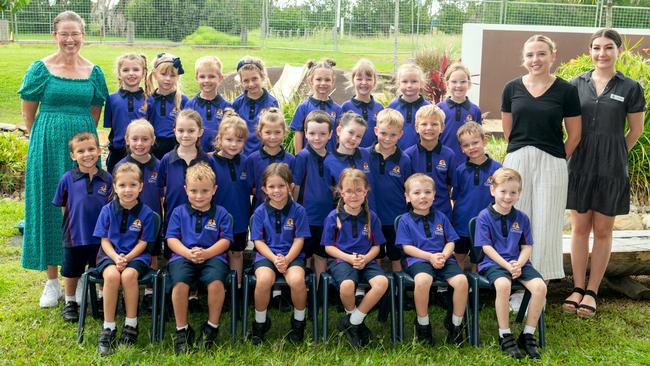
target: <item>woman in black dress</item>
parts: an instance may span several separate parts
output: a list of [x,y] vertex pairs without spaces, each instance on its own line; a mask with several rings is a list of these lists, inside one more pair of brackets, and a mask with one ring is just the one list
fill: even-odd
[[[610,257],[614,216],[629,213],[630,187],[628,167],[628,154],[642,133],[645,107],[644,93],[640,84],[617,71],[615,66],[619,53],[622,49],[622,39],[617,31],[603,28],[592,35],[590,43],[590,54],[595,68],[571,81],[579,91],[582,113],[582,136],[581,141],[569,163],[569,183],[567,208],[571,209],[572,237],[571,257],[574,285],[572,293],[564,302],[563,307],[566,311],[575,312],[582,317],[591,317],[595,315],[598,290]],[[589,235],[592,230],[594,235],[589,280],[586,284],[586,272],[589,256]],[[625,131],[626,118],[630,129]]]

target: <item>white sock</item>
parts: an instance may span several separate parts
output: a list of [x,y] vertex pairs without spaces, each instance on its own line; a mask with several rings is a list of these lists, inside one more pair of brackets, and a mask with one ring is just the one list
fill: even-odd
[[457,316],[453,314],[452,315],[452,324],[455,326],[460,326],[462,324],[463,316]]
[[344,309],[347,316],[348,315],[352,314],[352,313],[354,310],[355,309],[351,310]]
[[536,327],[527,325],[524,328],[523,333],[526,334],[534,334]]
[[137,317],[132,318],[126,317],[125,318],[125,326],[129,326],[135,328],[136,328],[138,323],[137,318]]
[[448,291],[448,286],[441,286],[437,288],[437,292],[439,293]]
[[208,319],[207,323],[209,326],[215,329],[217,329],[219,326],[219,324],[217,324],[211,323]]
[[190,324],[186,324],[186,325],[179,327],[177,326],[176,328],[178,331],[188,329],[189,325]]
[[294,309],[294,319],[298,320],[299,321],[304,321],[306,309],[299,310],[295,308]]
[[59,280],[57,279],[49,279],[46,281],[46,285],[59,285]]
[[354,308],[356,309],[351,313],[350,318],[350,323],[353,325],[360,325],[363,321],[366,315],[367,314],[362,313],[358,308]]
[[281,290],[273,290],[272,292],[272,296],[273,298],[277,297],[281,295]]
[[188,300],[198,299],[198,295],[196,294],[190,294],[188,298]]
[[145,288],[144,293],[144,295],[152,295],[153,293],[153,289],[149,288]]
[[97,298],[99,299],[103,299],[103,291],[101,290],[97,290]]
[[359,289],[358,288],[355,292],[355,297],[358,296],[364,296],[365,294],[365,292],[363,290]]
[[512,333],[510,329],[511,328],[504,329],[500,329],[500,327],[498,331],[499,333],[499,337],[503,338],[504,334],[510,334]]
[[103,324],[103,329],[105,329],[107,328],[111,330],[112,331],[116,329],[116,322],[106,322],[106,320]]
[[425,326],[430,324],[429,316],[427,315],[425,316],[417,316],[417,321],[419,325]]
[[266,321],[267,310],[261,311],[259,311],[255,310],[255,322],[260,323],[265,323]]
[[65,303],[71,302],[75,302],[76,304],[76,297],[75,295],[69,296],[70,295],[65,295]]

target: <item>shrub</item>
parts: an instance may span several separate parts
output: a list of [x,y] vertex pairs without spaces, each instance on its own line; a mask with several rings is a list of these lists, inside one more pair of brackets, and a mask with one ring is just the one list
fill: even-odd
[[488,140],[488,144],[485,149],[490,158],[502,164],[507,152],[507,143],[504,139],[500,138],[496,138],[491,135]]
[[[642,135],[629,153],[628,157],[631,186],[631,198],[634,203],[647,206],[650,202],[650,129],[644,128]],[[625,50],[619,56],[616,67],[618,71],[639,82],[644,89],[646,108],[650,105],[650,60],[635,50],[639,43],[629,46],[626,41]],[[555,73],[567,81],[587,71],[594,69],[590,56],[586,54],[562,64]],[[645,112],[644,126],[650,126],[650,113]],[[648,53],[647,49],[641,51]]]
[[425,98],[434,103],[438,103],[445,97],[447,88],[445,78],[445,73],[448,67],[453,61],[448,50],[441,53],[436,50],[422,50],[417,53],[415,57],[415,63],[421,67],[425,74],[426,81],[424,88]]
[[220,32],[209,26],[200,26],[191,34],[185,37],[182,42],[185,44],[198,45],[222,45],[235,46],[240,45],[240,37]]
[[28,145],[27,141],[21,139],[17,133],[0,133],[0,195],[4,195],[22,191],[26,166],[27,153]]

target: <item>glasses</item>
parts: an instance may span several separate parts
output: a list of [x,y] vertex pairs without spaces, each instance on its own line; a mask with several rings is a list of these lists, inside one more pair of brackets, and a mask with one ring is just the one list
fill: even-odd
[[57,32],[56,34],[63,39],[67,39],[70,37],[74,39],[79,39],[84,34],[80,32],[64,33],[66,32]]

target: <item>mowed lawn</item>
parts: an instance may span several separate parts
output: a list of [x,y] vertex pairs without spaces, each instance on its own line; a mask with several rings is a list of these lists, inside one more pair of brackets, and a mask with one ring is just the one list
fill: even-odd
[[[86,365],[91,364],[194,364],[201,363],[237,365],[242,364],[287,365],[360,365],[364,364],[401,365],[448,364],[469,365],[504,365],[518,363],[501,354],[496,338],[497,329],[493,306],[490,302],[480,313],[481,347],[451,347],[443,344],[445,333],[441,325],[443,311],[435,306],[431,307],[434,335],[439,344],[434,347],[424,347],[413,341],[414,311],[406,313],[406,342],[397,346],[392,346],[389,335],[389,324],[377,323],[375,311],[368,316],[367,321],[375,337],[369,347],[359,351],[351,349],[342,335],[334,329],[334,323],[339,314],[331,307],[330,338],[328,344],[307,342],[295,346],[282,339],[288,330],[291,313],[269,312],[274,324],[266,342],[258,346],[240,342],[231,343],[228,335],[229,313],[224,313],[219,340],[221,344],[209,352],[197,352],[175,357],[173,349],[173,321],[168,321],[165,341],[149,345],[147,332],[149,321],[148,314],[140,314],[140,336],[136,347],[120,348],[111,356],[103,358],[96,354],[96,344],[101,321],[88,318],[84,343],[78,344],[76,340],[76,324],[63,323],[60,314],[61,308],[40,309],[37,304],[44,278],[43,273],[23,270],[20,265],[20,243],[12,238],[19,233],[13,227],[22,216],[23,203],[5,199],[0,204],[0,364]],[[559,303],[569,289],[568,281],[550,284],[547,312],[547,346],[542,352],[542,360],[523,360],[518,364],[546,365],[650,365],[650,307],[648,303],[623,299],[606,290],[601,292],[597,318],[593,320],[584,320],[562,313]],[[204,313],[191,316],[191,322],[196,329],[205,317]],[[118,315],[118,329],[123,325],[123,315]],[[516,334],[521,330],[521,326],[512,326]],[[308,323],[307,339],[310,334]]]

